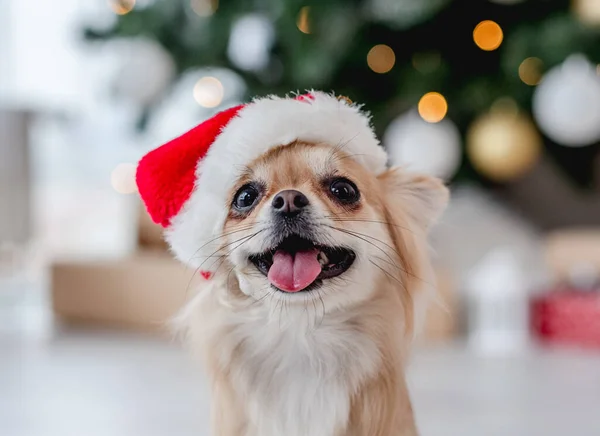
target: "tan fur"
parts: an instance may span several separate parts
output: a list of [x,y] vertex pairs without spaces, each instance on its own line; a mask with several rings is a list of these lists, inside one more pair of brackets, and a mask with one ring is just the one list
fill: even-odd
[[[447,191],[440,182],[425,176],[411,176],[398,169],[390,170],[376,178],[343,152],[343,146],[333,147],[326,144],[305,144],[299,143],[273,149],[246,168],[231,195],[241,186],[251,180],[261,180],[267,185],[267,191],[259,205],[247,217],[229,216],[222,234],[238,233],[224,240],[224,246],[252,232],[260,212],[280,190],[293,188],[313,195],[327,214],[341,219],[335,224],[350,231],[357,231],[368,226],[380,226],[387,235],[387,241],[383,247],[388,255],[379,262],[373,290],[363,302],[345,307],[323,309],[323,316],[341,320],[345,328],[371,339],[378,351],[376,371],[361,382],[351,396],[347,424],[332,436],[416,436],[417,431],[405,378],[405,364],[415,325],[415,303],[423,297],[421,289],[429,273],[426,239],[427,229],[447,200]],[[254,274],[251,267],[237,271],[226,255],[217,275],[202,291],[202,302],[188,309],[194,313],[188,317],[190,339],[201,351],[213,384],[213,434],[220,436],[258,436],[250,428],[248,403],[236,389],[233,371],[247,364],[243,359],[248,345],[242,342],[229,350],[223,350],[224,338],[231,334],[233,326],[223,320],[233,316],[249,316],[261,305],[271,304],[268,299],[252,298],[240,290],[236,274]],[[328,198],[321,179],[333,173],[350,178],[359,186],[362,196],[360,208],[343,207]],[[327,151],[328,159],[318,159],[313,156],[314,150]]]

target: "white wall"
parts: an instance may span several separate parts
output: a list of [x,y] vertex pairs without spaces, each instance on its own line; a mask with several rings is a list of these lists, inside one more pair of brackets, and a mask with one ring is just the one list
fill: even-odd
[[123,196],[113,190],[110,183],[111,170],[120,162],[135,162],[143,150],[137,148],[128,130],[131,122],[128,108],[109,97],[108,86],[117,66],[117,57],[109,45],[85,43],[82,31],[86,24],[101,24],[116,19],[104,0],[0,0],[0,106],[32,110],[37,114],[30,133],[31,179],[33,206],[34,235],[36,246],[49,253],[114,253],[127,247],[132,235],[131,205],[135,203],[135,196]]
[[99,78],[94,69],[90,68],[93,63],[90,47],[86,47],[82,40],[82,29],[86,22],[91,23],[114,19],[104,0],[0,0],[0,71],[3,75],[0,85],[0,101],[7,100],[17,104],[59,110],[71,107],[76,110],[90,100]]

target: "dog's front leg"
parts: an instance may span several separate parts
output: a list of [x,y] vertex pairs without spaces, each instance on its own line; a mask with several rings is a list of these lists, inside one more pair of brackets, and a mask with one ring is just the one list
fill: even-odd
[[213,394],[211,412],[211,424],[213,436],[248,436],[248,424],[245,409],[240,403],[229,382],[225,380],[217,380],[213,386]]
[[418,436],[409,394],[403,374],[399,373],[392,375],[380,375],[368,382],[357,394],[353,399],[348,429],[339,436]]

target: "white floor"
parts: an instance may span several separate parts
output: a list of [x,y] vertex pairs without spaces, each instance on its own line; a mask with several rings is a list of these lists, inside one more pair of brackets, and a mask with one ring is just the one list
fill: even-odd
[[[54,326],[38,300],[19,299],[18,305],[10,301],[11,292],[3,291],[0,300],[0,436],[207,436],[207,414],[209,406],[206,385],[198,370],[177,343],[162,339],[113,331],[85,330]],[[585,436],[600,435],[600,354],[569,351],[535,351],[513,358],[484,358],[473,355],[461,344],[417,350],[410,368],[410,384],[422,436],[531,436]]]

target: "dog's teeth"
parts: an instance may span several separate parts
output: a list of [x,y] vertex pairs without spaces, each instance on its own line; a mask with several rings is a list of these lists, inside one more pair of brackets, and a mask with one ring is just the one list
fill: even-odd
[[318,260],[322,267],[323,266],[328,265],[329,261],[327,257],[324,252],[320,251],[318,255]]

